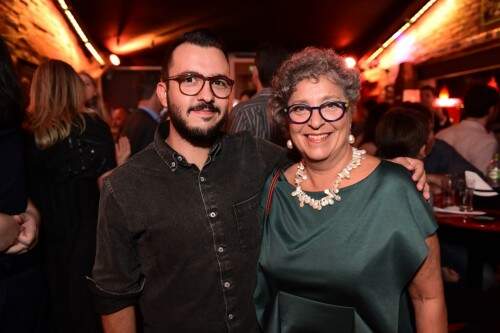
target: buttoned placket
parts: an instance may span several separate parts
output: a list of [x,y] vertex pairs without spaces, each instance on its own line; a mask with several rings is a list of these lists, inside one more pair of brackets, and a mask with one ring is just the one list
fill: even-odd
[[207,214],[208,223],[212,234],[213,246],[218,266],[220,280],[225,307],[226,317],[226,322],[229,332],[231,331],[231,322],[235,320],[235,316],[228,301],[228,293],[231,293],[234,287],[230,278],[224,269],[225,265],[222,263],[228,260],[229,253],[227,252],[225,247],[218,238],[216,234],[216,224],[223,222],[219,220],[219,215],[216,207],[215,202],[210,202],[211,196],[206,195],[212,186],[207,170],[210,168],[210,165],[213,161],[210,155],[203,169],[198,174],[198,183],[200,192]]
[[222,223],[217,210],[216,202],[212,200],[213,196],[209,195],[213,186],[207,172],[221,148],[221,144],[216,144],[212,149],[202,170],[198,170],[194,165],[190,165],[184,157],[174,152],[166,161],[172,172],[174,172],[181,166],[190,168],[197,173],[199,190],[204,206],[208,222],[212,236],[214,253],[217,261],[219,276],[225,308],[226,318],[226,326],[229,332],[233,331],[232,329],[233,323],[236,318],[234,311],[234,305],[230,305],[228,301],[228,294],[234,292],[234,286],[228,269],[224,270],[224,267],[231,267],[227,264],[229,261],[229,254],[226,250],[226,246],[222,242],[217,236],[216,231],[216,227]]

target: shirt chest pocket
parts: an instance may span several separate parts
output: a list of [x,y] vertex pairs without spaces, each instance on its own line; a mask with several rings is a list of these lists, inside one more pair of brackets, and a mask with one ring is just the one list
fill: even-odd
[[260,198],[260,191],[247,199],[233,205],[233,211],[237,225],[240,247],[243,252],[257,252],[260,238],[260,229],[258,219],[258,209]]

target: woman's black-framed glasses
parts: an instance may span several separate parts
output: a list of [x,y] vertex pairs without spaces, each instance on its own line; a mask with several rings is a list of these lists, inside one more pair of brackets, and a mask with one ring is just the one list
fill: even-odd
[[190,96],[194,96],[200,93],[204,86],[206,81],[208,81],[212,92],[216,97],[223,99],[228,98],[231,92],[234,82],[233,80],[223,75],[219,75],[210,77],[206,77],[198,73],[192,73],[192,72],[169,77],[165,79],[175,81],[178,83],[180,92],[185,95]]
[[327,122],[334,122],[339,120],[343,117],[346,112],[349,105],[347,102],[339,101],[327,101],[318,106],[310,106],[306,104],[294,104],[287,107],[283,110],[286,112],[291,123],[298,124],[303,124],[308,122],[311,117],[314,110],[318,110],[322,118]]

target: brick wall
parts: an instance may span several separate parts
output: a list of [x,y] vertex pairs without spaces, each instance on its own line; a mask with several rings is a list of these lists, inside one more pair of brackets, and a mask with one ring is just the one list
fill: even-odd
[[[404,62],[421,63],[432,58],[438,58],[492,42],[500,42],[500,24],[496,23],[483,26],[481,15],[481,0],[438,0],[422,17],[380,55],[378,59],[378,66],[367,70],[363,74],[364,78],[370,81],[379,81],[382,85],[393,83],[397,75],[399,63]],[[365,67],[369,67],[362,59],[360,63]]]
[[55,2],[48,0],[0,0],[0,35],[8,44],[15,61],[22,59],[33,64],[38,64],[45,59],[50,58],[60,59],[69,63],[78,71],[85,70],[94,73],[99,70],[99,65],[89,55],[85,54],[77,36],[66,22],[65,18],[56,6]]

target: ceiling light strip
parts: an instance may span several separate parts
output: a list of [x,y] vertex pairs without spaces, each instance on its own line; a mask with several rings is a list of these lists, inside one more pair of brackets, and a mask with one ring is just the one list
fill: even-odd
[[388,39],[374,52],[366,59],[367,63],[369,63],[376,59],[383,51],[387,48],[404,32],[413,24],[433,5],[438,1],[436,0],[430,0],[414,15],[410,18],[411,19],[407,22],[396,32]]
[[92,44],[90,42],[86,42],[85,45],[88,50],[96,60],[99,64],[104,65],[105,63],[103,59],[99,54]]
[[80,39],[84,44],[87,49],[91,54],[94,58],[101,66],[105,64],[105,62],[93,45],[89,40],[85,34],[83,30],[72,13],[64,0],[58,0],[59,5],[63,11]]

